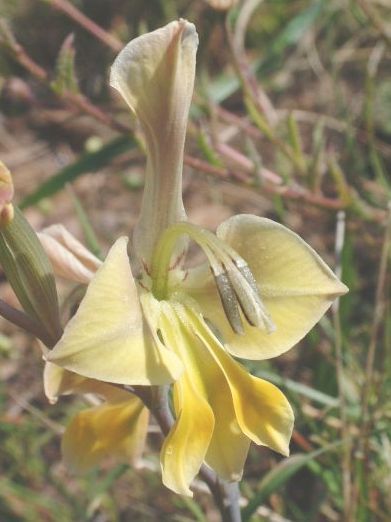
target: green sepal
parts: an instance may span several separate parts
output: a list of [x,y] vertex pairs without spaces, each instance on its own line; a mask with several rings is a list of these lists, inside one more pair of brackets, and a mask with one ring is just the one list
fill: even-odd
[[41,327],[46,333],[46,337],[52,340],[53,344],[60,338],[62,330],[60,322],[58,299],[54,276],[50,262],[36,234],[19,209],[15,207],[15,215],[13,220],[0,231],[0,261],[7,279],[25,312],[34,320],[39,323]]

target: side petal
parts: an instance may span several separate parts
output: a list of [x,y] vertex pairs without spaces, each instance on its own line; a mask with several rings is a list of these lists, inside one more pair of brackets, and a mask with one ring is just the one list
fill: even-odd
[[205,270],[199,270],[189,277],[187,285],[189,293],[198,301],[205,317],[215,324],[223,337],[226,348],[235,356],[258,360],[266,359],[280,355],[296,344],[308,333],[324,314],[337,297],[346,293],[348,289],[338,279],[315,251],[296,234],[285,227],[269,219],[248,215],[238,215],[222,223],[217,231],[218,237],[228,243],[248,264],[256,280],[262,300],[276,327],[275,331],[271,333],[251,326],[244,321],[244,335],[238,335],[233,332],[224,314],[213,280]]
[[129,396],[129,400],[113,404],[107,404],[82,411],[73,418],[66,430],[62,440],[62,452],[65,463],[73,470],[78,473],[84,473],[101,462],[105,457],[109,456],[135,461],[139,458],[144,447],[148,424],[148,411],[137,397]]
[[87,269],[94,274],[103,262],[94,255],[72,234],[61,224],[55,224],[43,229],[42,230],[39,235],[43,235],[47,237],[50,237],[63,247],[77,259]]
[[89,378],[120,384],[147,385],[156,385],[170,382],[178,377],[182,370],[182,366],[175,354],[154,343],[143,321],[136,287],[131,271],[127,254],[127,238],[120,238],[112,247],[105,261],[92,280],[76,314],[66,326],[62,337],[52,351],[47,354],[46,359],[64,368]]
[[318,295],[326,296],[331,300],[347,292],[347,288],[335,275],[316,252],[298,235],[282,225],[272,220],[251,215],[237,215],[225,221],[218,227],[216,235],[234,248],[247,262],[258,283],[262,298],[272,298],[276,297]]
[[43,247],[51,263],[55,274],[68,280],[84,284],[88,284],[94,275],[95,270],[93,271],[88,268],[70,251],[50,235],[43,232],[39,232],[38,236]]
[[268,382],[250,375],[240,364],[235,361],[225,352],[224,348],[217,340],[199,315],[192,312],[192,323],[194,331],[206,346],[226,377],[232,395],[237,421],[241,429],[251,440],[260,445],[264,445],[286,456],[289,455],[289,443],[293,429],[294,417],[291,406],[281,391],[275,386]]
[[94,394],[99,396],[112,403],[126,401],[129,397],[129,392],[101,381],[87,378],[49,362],[45,364],[43,377],[45,394],[48,399],[52,404],[56,403],[59,396],[77,393],[80,394]]

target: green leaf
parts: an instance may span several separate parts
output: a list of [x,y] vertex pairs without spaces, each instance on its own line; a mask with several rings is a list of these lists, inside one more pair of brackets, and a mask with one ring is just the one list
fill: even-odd
[[259,506],[273,493],[278,490],[293,476],[302,468],[322,454],[333,450],[341,445],[344,441],[338,441],[323,448],[319,449],[307,454],[297,454],[289,458],[282,461],[274,467],[271,471],[267,473],[261,481],[257,492],[246,507],[242,510],[243,522],[246,522],[256,511]]
[[109,164],[112,159],[121,154],[137,146],[136,140],[132,136],[125,135],[117,138],[105,145],[97,151],[86,153],[81,156],[77,161],[67,166],[51,178],[39,186],[37,190],[25,198],[20,204],[20,208],[24,209],[28,207],[36,204],[42,200],[55,194],[61,190],[68,183],[87,173],[96,171]]
[[75,70],[75,60],[74,37],[72,32],[65,40],[61,48],[56,62],[55,77],[51,84],[52,89],[61,96],[66,93],[78,93],[79,91]]
[[330,395],[324,393],[311,387],[277,375],[273,373],[264,371],[255,371],[256,375],[269,381],[276,385],[285,387],[286,389],[298,394],[306,397],[320,404],[330,407],[339,407],[339,399]]
[[[250,66],[255,75],[264,75],[268,72],[278,69],[281,65],[282,55],[287,48],[295,45],[303,38],[305,34],[318,19],[323,11],[324,3],[320,0],[313,3],[306,9],[290,20],[284,28],[271,43],[268,52],[264,58],[256,61]],[[238,90],[240,86],[240,79],[233,73],[221,75],[213,82],[208,86],[208,97],[216,103],[221,103]]]
[[82,228],[85,241],[87,246],[92,253],[100,259],[102,255],[101,249],[92,224],[80,200],[72,189],[70,185],[68,185],[68,191],[70,195],[80,224]]

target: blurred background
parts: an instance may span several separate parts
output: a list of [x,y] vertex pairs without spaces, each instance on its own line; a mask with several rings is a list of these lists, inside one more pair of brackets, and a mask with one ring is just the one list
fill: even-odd
[[[130,234],[140,207],[145,159],[138,129],[121,99],[108,87],[108,70],[116,54],[128,40],[183,16],[196,24],[200,38],[196,85],[186,145],[184,197],[190,220],[213,230],[222,220],[236,213],[246,212],[278,220],[302,235],[340,275],[351,290],[298,346],[277,360],[246,364],[252,372],[277,384],[290,399],[297,417],[289,460],[253,444],[241,486],[245,520],[281,522],[296,521],[389,521],[391,517],[391,414],[390,225],[391,93],[391,10],[388,0],[224,0],[0,0],[0,157],[13,173],[17,201],[36,230],[53,223],[61,222],[96,253],[103,253],[120,234]],[[195,500],[176,496],[161,486],[158,430],[152,426],[147,449],[138,469],[108,459],[103,468],[76,478],[61,464],[60,437],[68,420],[84,406],[81,398],[64,398],[51,407],[43,394],[41,354],[33,340],[1,319],[0,352],[0,521],[213,521],[219,518],[202,484],[197,484]],[[17,304],[1,273],[0,294],[4,300]],[[59,281],[59,292],[64,300],[71,288]]]

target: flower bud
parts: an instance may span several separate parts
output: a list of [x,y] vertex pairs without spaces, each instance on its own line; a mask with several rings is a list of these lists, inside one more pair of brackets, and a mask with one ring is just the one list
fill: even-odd
[[38,324],[44,334],[45,343],[54,345],[61,335],[62,329],[60,324],[58,298],[52,269],[49,261],[36,234],[19,209],[15,208],[14,219],[0,229],[0,262],[7,278],[26,314]]
[[14,194],[14,190],[12,178],[10,172],[6,166],[0,161],[0,228],[4,227],[13,220],[14,214],[13,206],[11,202]]
[[238,2],[238,0],[205,0],[211,7],[217,10],[222,11],[226,11],[230,9],[235,6]]
[[51,263],[56,276],[59,276],[71,281],[83,284],[88,284],[92,278],[97,269],[101,266],[102,262],[96,257],[63,226],[58,224],[49,227],[41,231],[38,235],[40,241]]

